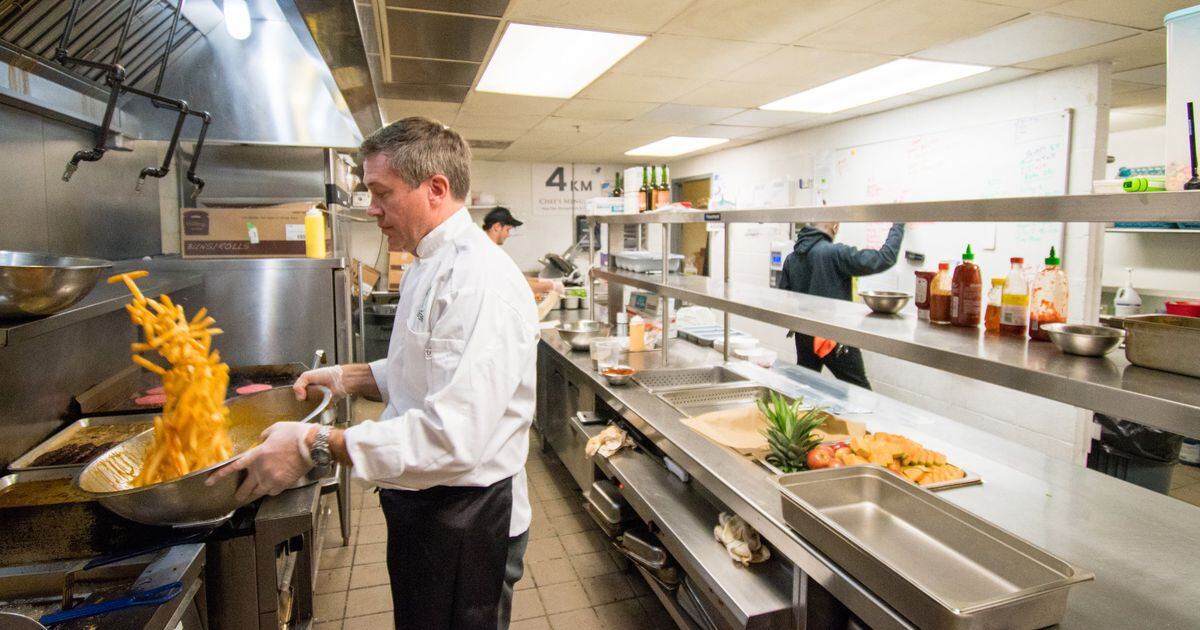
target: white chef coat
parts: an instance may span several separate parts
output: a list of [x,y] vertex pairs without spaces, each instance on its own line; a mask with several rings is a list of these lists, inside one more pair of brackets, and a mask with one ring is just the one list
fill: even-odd
[[512,476],[513,509],[509,535],[515,536],[528,530],[531,514],[524,468],[528,452],[528,435],[535,406],[536,352],[539,335],[537,312],[526,281],[514,262],[475,225],[464,207],[419,241],[415,263],[407,269],[401,282],[397,314],[387,358],[370,364],[387,407],[378,421],[367,421],[346,430],[345,439],[355,475],[385,488],[416,490],[439,486],[487,486]]

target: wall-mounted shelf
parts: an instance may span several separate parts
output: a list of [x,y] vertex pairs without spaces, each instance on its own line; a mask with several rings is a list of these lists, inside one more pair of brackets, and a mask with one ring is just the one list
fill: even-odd
[[748,209],[651,213],[593,216],[593,220],[604,223],[787,223],[803,221],[880,222],[1041,222],[1200,221],[1200,195],[1188,192],[1163,192],[1159,193],[1121,193],[1117,194],[1049,196],[833,206],[820,206],[767,209]]
[[672,276],[664,282],[658,276],[595,269],[595,278],[643,289],[808,334],[829,338],[860,348],[1073,405],[1133,420],[1187,436],[1200,438],[1200,379],[1130,365],[1119,350],[1101,359],[1066,355],[1053,344],[987,335],[981,330],[942,326],[919,321],[911,309],[896,316],[875,315],[863,304],[696,276]]
[[1135,234],[1139,233],[1168,234],[1200,234],[1200,229],[1193,229],[1189,228],[1185,229],[1165,228],[1114,228],[1104,230],[1108,233],[1131,233]]

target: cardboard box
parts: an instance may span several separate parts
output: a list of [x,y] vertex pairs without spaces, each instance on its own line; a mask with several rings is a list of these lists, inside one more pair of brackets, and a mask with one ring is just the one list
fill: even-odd
[[405,268],[415,260],[414,256],[407,252],[389,252],[388,286],[388,290],[392,292],[398,291],[399,285]]
[[366,286],[368,295],[375,290],[377,283],[382,276],[381,272],[370,266],[365,264],[361,264],[362,275],[360,279],[357,274],[358,263],[362,262],[355,259],[355,264],[349,266],[349,273],[351,281],[351,296],[358,297],[361,287]]
[[[283,205],[241,208],[182,208],[181,231],[182,246],[181,251],[183,258],[247,258],[270,257],[305,257],[305,234],[304,223],[305,213],[316,204],[308,203],[292,203]],[[332,232],[326,215],[326,251],[330,253]]]

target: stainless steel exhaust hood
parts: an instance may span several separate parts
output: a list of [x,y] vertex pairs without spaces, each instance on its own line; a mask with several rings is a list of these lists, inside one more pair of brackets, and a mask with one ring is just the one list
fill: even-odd
[[[363,126],[368,132],[379,126],[373,86],[353,91],[354,114],[323,55],[339,63],[342,81],[354,75],[354,40],[361,49],[363,38],[340,24],[336,37],[353,40],[340,45],[341,57],[332,57],[312,38],[318,24],[332,24],[329,10],[314,17],[300,11],[291,0],[247,0],[253,24],[249,38],[236,40],[226,30],[220,0],[187,0],[159,93],[213,114],[207,136],[209,142],[304,146],[354,147],[361,142]],[[0,84],[0,96],[42,112],[96,125],[94,101],[103,101],[107,94],[102,71],[74,65],[64,68],[52,60],[71,3],[60,0],[0,0],[0,62],[84,96],[82,100],[56,95],[52,102],[43,95],[53,93],[36,82]],[[132,86],[152,91],[158,78],[158,63],[171,30],[175,0],[131,0],[137,3],[122,61]],[[109,62],[130,0],[83,0],[77,27],[72,32],[72,56]],[[170,136],[177,119],[173,112],[155,107],[146,98],[125,97],[120,102],[121,113],[116,122],[127,136],[163,140]],[[189,124],[183,136],[195,138],[197,129]],[[348,5],[353,15],[354,3],[329,1],[329,5]]]

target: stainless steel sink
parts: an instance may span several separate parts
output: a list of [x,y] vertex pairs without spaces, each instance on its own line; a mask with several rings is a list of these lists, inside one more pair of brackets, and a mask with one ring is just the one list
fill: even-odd
[[656,393],[696,388],[730,385],[740,383],[749,383],[748,379],[725,367],[719,366],[673,369],[656,369],[641,371],[632,379],[652,393]]
[[[656,394],[659,398],[686,416],[695,417],[709,412],[726,410],[752,404],[775,390],[753,383],[743,385],[731,384],[715,387],[696,387],[663,392]],[[790,403],[792,399],[785,396]]]

